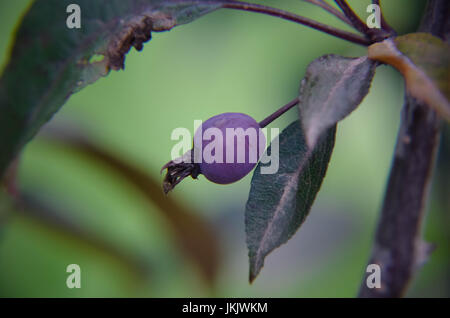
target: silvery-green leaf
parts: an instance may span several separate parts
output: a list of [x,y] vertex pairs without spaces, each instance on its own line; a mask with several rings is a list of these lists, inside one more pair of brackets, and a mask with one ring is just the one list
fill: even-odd
[[305,133],[308,145],[313,148],[321,134],[351,113],[361,102],[368,92],[375,71],[376,63],[366,57],[356,58],[348,58],[335,55],[326,55],[315,60],[308,66],[305,77],[302,81],[300,89],[299,98],[300,119]]
[[334,145],[336,125],[329,129],[322,135],[313,151],[308,147],[299,121],[295,121],[284,130],[272,143],[267,152],[271,153],[272,149],[276,149],[273,142],[278,142],[279,148],[279,170],[273,174],[261,174],[263,164],[259,163],[253,175],[249,197],[246,207],[245,218],[247,241],[250,263],[250,281],[254,280],[263,266],[265,257],[273,250],[289,240],[303,222],[308,214],[321,185],[327,169]]

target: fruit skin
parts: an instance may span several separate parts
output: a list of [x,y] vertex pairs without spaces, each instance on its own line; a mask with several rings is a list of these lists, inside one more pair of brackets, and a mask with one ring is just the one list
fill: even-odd
[[[220,184],[227,184],[235,182],[241,179],[249,173],[255,166],[260,157],[260,152],[264,151],[266,143],[266,139],[260,128],[259,124],[251,117],[242,113],[223,113],[210,118],[203,123],[197,130],[194,136],[194,151],[201,155],[200,171],[206,178],[212,182]],[[208,128],[218,128],[222,133],[222,141],[223,147],[222,158],[222,163],[218,162],[209,163],[205,161],[205,155],[204,151],[206,146],[214,140],[204,140],[202,136]],[[240,135],[241,144],[244,144],[242,138],[245,138],[245,160],[243,163],[237,162],[238,146],[238,137],[234,137],[234,142],[226,138],[227,128],[241,128],[246,131],[249,128],[254,129],[256,138],[251,138]],[[226,157],[227,149],[234,147],[234,158],[233,162],[226,162]],[[256,160],[250,160],[250,151],[253,151],[256,156]]]

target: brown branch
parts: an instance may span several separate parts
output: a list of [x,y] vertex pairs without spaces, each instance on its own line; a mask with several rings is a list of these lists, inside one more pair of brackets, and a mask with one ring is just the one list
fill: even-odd
[[[381,269],[381,288],[368,289],[365,276],[359,292],[359,297],[400,297],[404,295],[408,285],[419,265],[425,261],[430,251],[429,247],[421,239],[420,227],[426,205],[431,177],[435,162],[435,157],[439,142],[440,130],[440,121],[435,112],[425,105],[419,103],[407,94],[405,100],[397,143],[380,218],[376,233],[375,240],[369,264],[378,264]],[[443,36],[446,17],[449,11],[449,0],[430,0],[419,31],[432,33],[437,36]]]
[[365,46],[371,45],[371,41],[357,34],[352,33],[329,26],[308,18],[304,17],[282,10],[261,5],[236,1],[231,1],[223,4],[222,8],[232,9],[260,13],[280,18],[297,23],[307,26],[353,43]]

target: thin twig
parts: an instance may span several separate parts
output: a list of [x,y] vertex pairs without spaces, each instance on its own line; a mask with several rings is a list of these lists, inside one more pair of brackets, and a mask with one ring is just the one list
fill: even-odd
[[299,99],[297,98],[294,99],[285,105],[283,106],[275,112],[267,117],[259,123],[259,126],[262,128],[266,127],[269,124],[278,118],[293,107],[299,103]]
[[326,2],[322,0],[304,0],[304,1],[315,5],[320,7],[328,12],[332,14],[347,24],[351,26],[353,26],[353,25],[349,19],[341,12],[330,5]]
[[372,3],[376,5],[380,8],[381,22],[380,20],[382,29],[390,33],[391,34],[396,34],[395,30],[388,24],[384,16],[383,12],[381,8],[380,0],[372,0]]
[[223,8],[254,12],[265,14],[272,16],[277,17],[304,25],[308,26],[315,29],[359,45],[367,46],[371,44],[371,41],[359,35],[349,32],[341,30],[335,28],[307,18],[282,10],[261,5],[242,2],[236,1],[231,1],[223,4]]
[[[415,272],[426,260],[431,250],[429,244],[424,243],[421,237],[420,225],[423,218],[440,135],[440,120],[432,109],[416,101],[407,92],[402,115],[402,119],[387,187],[369,264],[379,264],[381,271],[381,288],[368,288],[366,277],[362,280],[359,297],[399,297],[403,296]],[[446,33],[445,26],[450,7],[449,0],[430,0],[419,32],[428,32],[441,37]]]
[[392,35],[391,33],[383,29],[369,28],[365,22],[360,19],[360,18],[353,10],[348,4],[346,0],[335,0],[335,1],[344,13],[349,19],[357,30],[365,35],[372,43],[384,40]]
[[345,0],[335,0],[336,3],[341,9],[345,15],[351,22],[354,27],[360,32],[366,35],[367,36],[369,36],[370,32],[370,28],[367,26],[353,10],[348,4]]

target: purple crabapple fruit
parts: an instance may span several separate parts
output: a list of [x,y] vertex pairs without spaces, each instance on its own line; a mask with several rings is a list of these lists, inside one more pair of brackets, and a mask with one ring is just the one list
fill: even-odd
[[182,160],[169,161],[161,170],[168,169],[163,184],[164,192],[167,193],[175,187],[181,180],[190,175],[195,180],[199,174],[203,174],[209,181],[219,184],[227,184],[235,182],[246,176],[256,165],[265,149],[266,143],[266,139],[259,124],[251,117],[242,113],[224,113],[212,117],[204,122],[195,133],[193,143],[193,149],[183,155]]
[[[194,137],[194,152],[198,151],[202,156],[200,164],[200,173],[212,182],[220,184],[227,184],[235,182],[241,179],[245,176],[254,168],[260,157],[260,146],[264,151],[266,141],[258,123],[251,117],[245,114],[239,113],[224,113],[215,116],[207,120],[197,130]],[[222,138],[216,144],[217,148],[210,153],[207,146],[216,141],[215,138]],[[208,139],[208,129],[218,129],[210,131],[214,136]],[[222,144],[222,151],[218,149]],[[219,133],[217,137],[215,132]]]

